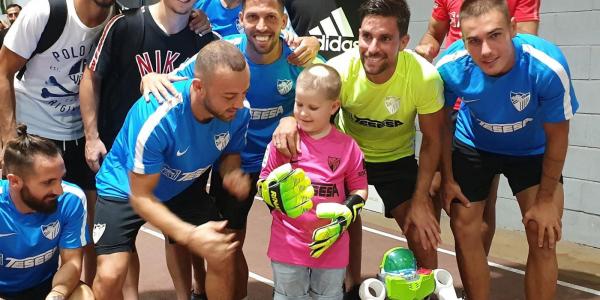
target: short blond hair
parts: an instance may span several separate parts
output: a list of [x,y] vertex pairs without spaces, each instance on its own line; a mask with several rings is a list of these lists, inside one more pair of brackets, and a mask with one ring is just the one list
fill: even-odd
[[323,64],[313,64],[302,71],[297,79],[296,85],[296,89],[306,90],[304,91],[313,90],[322,92],[328,100],[335,100],[339,99],[341,88],[341,78],[338,72],[333,67]]

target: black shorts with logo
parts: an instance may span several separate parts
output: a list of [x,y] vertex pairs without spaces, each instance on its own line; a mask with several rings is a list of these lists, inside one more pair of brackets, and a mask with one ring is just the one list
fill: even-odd
[[[94,219],[93,237],[96,251],[98,255],[109,254],[119,252],[128,252],[135,251],[135,241],[138,231],[146,221],[139,216],[133,209],[128,201],[124,201],[120,199],[110,199],[99,196],[98,197]],[[202,176],[195,181],[192,185],[172,199],[163,203],[172,212],[184,221],[194,225],[200,225],[210,221],[216,221],[221,219],[214,203],[208,195],[206,191],[206,186],[210,172],[206,171]]]
[[371,162],[365,162],[365,166],[367,171],[367,176],[369,185],[373,185],[379,195],[382,199],[385,207],[385,216],[392,219],[391,210],[411,199],[416,185],[418,169],[418,165],[414,155],[413,155],[393,161],[377,163]]
[[[453,175],[455,180],[459,185],[463,193],[470,201],[475,202],[486,200],[492,181],[497,174],[504,174],[508,181],[514,195],[528,188],[539,184],[541,180],[543,159],[543,155],[517,156],[504,155],[483,151],[470,146],[454,139],[452,159],[453,167]],[[563,180],[561,175],[560,181],[562,184]]]
[[70,141],[50,140],[60,149],[65,164],[66,172],[64,179],[77,185],[84,190],[95,190],[95,175],[87,165],[85,157],[85,141],[84,137],[79,139]]
[[223,188],[221,176],[216,171],[212,173],[211,178],[210,195],[215,203],[223,219],[228,221],[227,227],[231,229],[240,230],[246,228],[247,218],[257,192],[256,184],[259,178],[260,173],[258,172],[249,174],[251,178],[251,189],[248,197],[244,200],[238,200]]

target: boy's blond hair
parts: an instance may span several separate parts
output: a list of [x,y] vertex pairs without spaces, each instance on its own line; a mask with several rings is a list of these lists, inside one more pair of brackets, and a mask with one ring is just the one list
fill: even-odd
[[327,100],[335,100],[339,99],[341,88],[341,79],[339,74],[333,67],[323,64],[315,64],[308,67],[301,72],[297,79],[296,86],[296,90],[300,89],[306,91],[312,90],[321,92]]

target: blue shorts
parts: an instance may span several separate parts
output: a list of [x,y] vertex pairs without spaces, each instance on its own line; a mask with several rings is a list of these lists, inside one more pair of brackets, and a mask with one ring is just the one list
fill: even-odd
[[313,268],[282,263],[271,261],[274,280],[274,300],[309,300],[313,299],[328,300],[343,300],[343,286],[346,270],[345,268],[337,269],[329,269]]

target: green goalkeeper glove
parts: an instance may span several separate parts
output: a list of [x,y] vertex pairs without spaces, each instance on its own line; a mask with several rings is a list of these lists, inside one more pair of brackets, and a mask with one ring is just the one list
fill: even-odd
[[325,251],[335,243],[352,222],[354,222],[360,211],[365,204],[365,200],[359,195],[350,195],[343,204],[333,203],[321,203],[317,205],[316,214],[318,218],[328,218],[333,220],[330,224],[314,229],[312,238],[313,242],[308,246],[311,250],[310,255],[315,258],[320,257],[324,251]]
[[296,218],[313,207],[312,198],[314,195],[314,190],[308,177],[301,168],[293,169],[289,163],[281,166],[273,170],[266,179],[258,181],[257,186],[260,193],[265,202],[268,206],[281,212],[292,218]]

